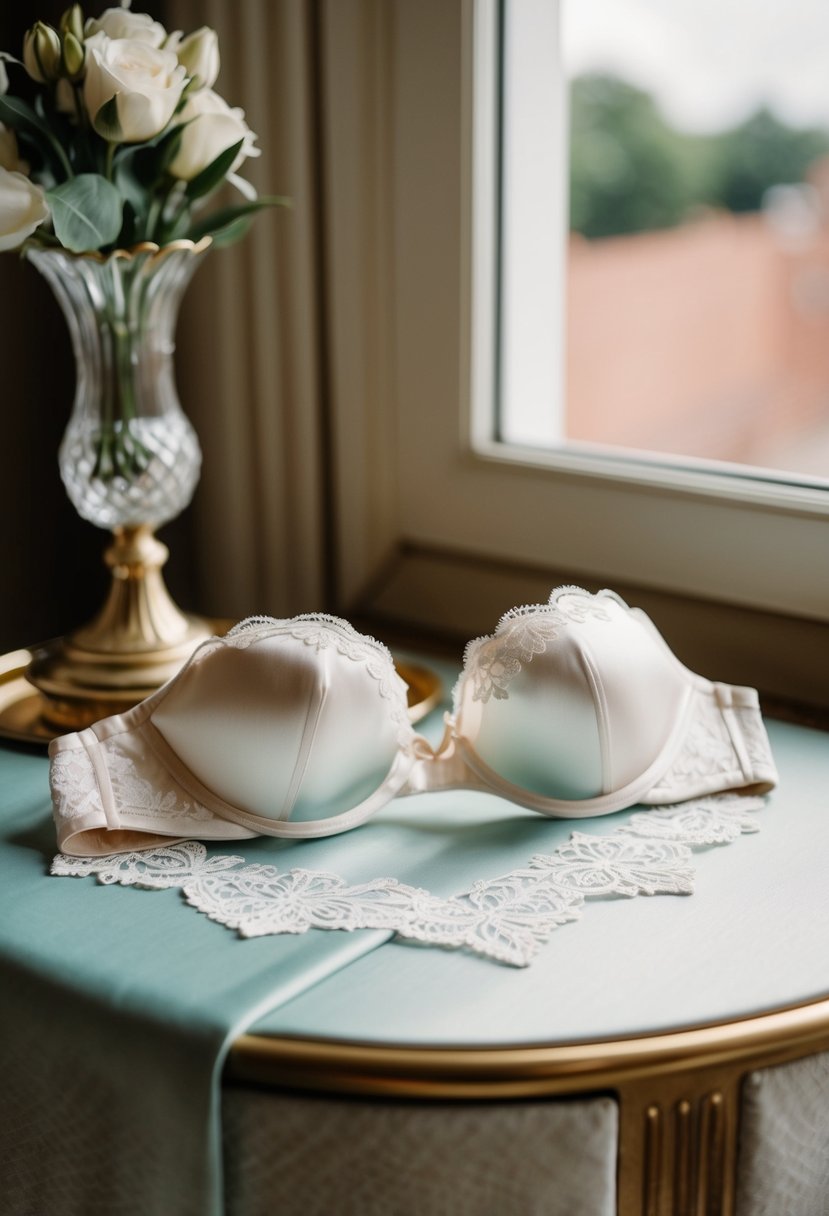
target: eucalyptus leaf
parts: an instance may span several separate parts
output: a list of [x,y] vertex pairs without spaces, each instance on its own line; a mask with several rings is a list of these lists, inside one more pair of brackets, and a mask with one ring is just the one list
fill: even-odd
[[227,175],[243,145],[244,138],[222,152],[188,183],[186,190],[186,196],[192,200],[206,195],[220,184]]
[[55,234],[65,248],[74,252],[98,251],[116,241],[122,225],[122,199],[116,187],[99,174],[81,174],[49,191],[46,196],[51,210]]
[[[204,217],[192,226],[188,234],[190,238],[196,241],[207,235],[213,236],[215,244],[219,247],[232,243],[240,238],[246,232],[250,222],[249,217],[256,212],[273,206],[290,206],[290,200],[281,196],[262,196],[254,201],[224,208]],[[232,235],[226,230],[232,229]]]

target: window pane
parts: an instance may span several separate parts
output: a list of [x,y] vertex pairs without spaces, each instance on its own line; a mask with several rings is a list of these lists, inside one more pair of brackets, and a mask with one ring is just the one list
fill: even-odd
[[829,476],[829,174],[829,93],[818,47],[829,35],[829,10],[809,0],[760,5],[754,0],[732,0],[727,6],[690,0],[576,0],[564,8],[564,59],[571,99],[571,236],[568,261],[567,428],[568,438]]
[[[829,8],[823,0],[729,0],[563,0],[561,54],[569,91],[570,231],[566,261],[566,388],[557,405],[553,386],[535,428],[542,442],[565,441],[751,466],[813,480],[829,478],[829,93],[823,49],[829,41]],[[502,406],[508,421],[514,394],[508,374],[502,377]],[[505,71],[505,139],[509,138],[510,89],[518,78]],[[509,259],[509,180],[504,184],[505,259]],[[516,435],[506,423],[505,436],[539,441],[527,425]]]

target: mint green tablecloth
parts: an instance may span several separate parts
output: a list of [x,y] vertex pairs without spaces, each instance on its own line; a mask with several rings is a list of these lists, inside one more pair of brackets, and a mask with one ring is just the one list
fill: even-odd
[[[520,971],[461,954],[392,944],[384,932],[324,933],[244,941],[185,906],[178,891],[150,892],[46,875],[54,849],[45,757],[10,746],[0,749],[0,1216],[212,1216],[221,1212],[219,1076],[227,1045],[246,1026],[281,1033],[416,1043],[506,1044],[625,1034],[729,1016],[821,995],[828,991],[829,925],[829,747],[825,735],[772,723],[771,736],[783,783],[760,816],[761,833],[696,855],[697,895],[590,903],[581,922],[558,930],[529,970]],[[355,883],[387,874],[442,894],[461,893],[474,879],[498,875],[563,842],[572,829],[604,834],[622,821],[620,816],[574,823],[548,821],[487,795],[452,794],[406,799],[387,809],[368,825],[344,836],[309,842],[255,841],[210,849],[280,866],[332,871]]]
[[177,891],[149,892],[46,876],[55,848],[44,757],[5,747],[0,752],[0,1208],[1,1216],[98,1216],[203,1216],[220,1212],[218,1077],[227,1044],[259,1014],[298,994],[384,939],[382,934],[318,934],[305,938],[268,938],[245,942],[183,906]]

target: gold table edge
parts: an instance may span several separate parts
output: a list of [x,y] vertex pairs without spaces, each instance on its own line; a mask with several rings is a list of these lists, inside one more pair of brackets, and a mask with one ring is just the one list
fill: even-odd
[[391,1094],[412,1098],[507,1098],[613,1090],[641,1080],[700,1069],[725,1068],[743,1063],[749,1068],[772,1059],[792,1059],[829,1048],[829,996],[740,1019],[635,1037],[529,1046],[489,1047],[421,1047],[388,1044],[383,1045],[291,1036],[241,1035],[232,1044],[224,1072],[228,1079],[280,1084],[295,1088],[370,1095]]

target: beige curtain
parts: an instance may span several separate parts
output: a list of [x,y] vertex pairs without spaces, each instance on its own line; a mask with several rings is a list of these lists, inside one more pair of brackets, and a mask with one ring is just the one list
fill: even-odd
[[323,560],[324,507],[321,444],[320,253],[315,235],[319,194],[315,158],[315,6],[303,0],[168,0],[164,14],[168,27],[189,31],[207,24],[218,31],[223,62],[216,89],[231,105],[241,105],[260,142],[262,157],[246,162],[243,172],[261,193],[289,195],[293,206],[259,214],[243,243],[211,254],[187,293],[179,326],[177,372],[181,399],[199,434],[205,454],[201,484],[192,511],[198,610],[236,618],[251,613],[285,614],[327,607]]

